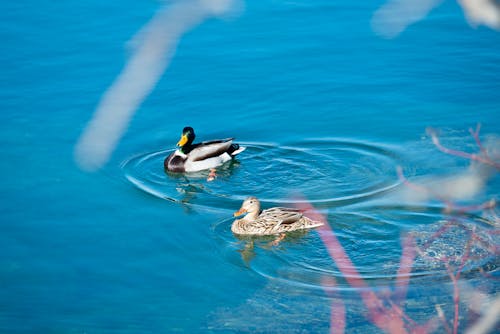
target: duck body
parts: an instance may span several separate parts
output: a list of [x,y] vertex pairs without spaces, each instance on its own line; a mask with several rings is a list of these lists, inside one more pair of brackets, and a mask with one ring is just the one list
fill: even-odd
[[182,134],[181,139],[178,143],[179,148],[170,154],[164,161],[164,169],[173,172],[181,173],[188,172],[194,172],[217,167],[233,159],[238,154],[242,152],[245,148],[233,143],[233,138],[218,140],[207,141],[196,144],[192,143],[195,137],[194,130],[190,127],[185,127]]
[[233,215],[238,216],[246,214],[243,218],[235,220],[231,226],[231,230],[234,234],[243,235],[254,235],[259,236],[280,234],[293,231],[315,228],[323,225],[322,222],[312,220],[304,215],[301,210],[290,208],[276,207],[261,211],[260,208],[260,203],[256,197],[248,197],[243,203],[241,208]]

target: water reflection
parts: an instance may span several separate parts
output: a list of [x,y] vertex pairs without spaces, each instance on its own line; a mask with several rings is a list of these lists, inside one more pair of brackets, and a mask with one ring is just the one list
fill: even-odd
[[238,240],[237,247],[242,259],[247,266],[250,267],[252,261],[256,255],[256,248],[271,251],[274,249],[279,249],[285,251],[290,244],[300,244],[304,242],[303,238],[312,231],[308,230],[295,230],[297,231],[287,232],[285,238],[278,240],[276,235],[259,236],[243,235],[238,235],[234,234],[234,238]]

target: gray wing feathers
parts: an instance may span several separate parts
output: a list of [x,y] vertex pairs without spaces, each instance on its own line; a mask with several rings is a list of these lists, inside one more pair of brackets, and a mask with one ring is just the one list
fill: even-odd
[[229,141],[221,142],[219,141],[200,145],[192,150],[189,154],[189,160],[194,161],[198,161],[222,155],[224,153],[230,148],[232,144],[232,140],[227,140]]
[[261,213],[269,218],[273,218],[281,224],[289,224],[294,223],[301,219],[303,217],[302,213],[298,210],[286,208],[270,208],[272,209],[265,210]]
[[290,208],[271,208],[262,212],[262,215],[266,217],[265,219],[272,219],[276,221],[276,225],[271,228],[272,231],[291,231],[300,229],[317,227],[323,225],[323,223],[316,221],[314,221],[307,217],[303,215],[301,210]]
[[223,143],[234,140],[234,137],[230,138],[220,139],[205,141],[204,141],[198,144],[199,145],[207,145],[212,144]]

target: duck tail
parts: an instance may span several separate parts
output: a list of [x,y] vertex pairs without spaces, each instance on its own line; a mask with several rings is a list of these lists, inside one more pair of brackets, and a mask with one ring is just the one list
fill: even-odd
[[229,154],[232,156],[236,156],[238,154],[242,152],[247,148],[245,147],[240,147],[240,145],[236,144],[232,144],[229,148],[227,152]]
[[324,225],[324,223],[317,221],[313,221],[309,224],[308,228],[314,228],[319,227]]
[[322,222],[313,220],[307,217],[306,216],[305,228],[314,228],[319,227],[324,225],[324,223]]

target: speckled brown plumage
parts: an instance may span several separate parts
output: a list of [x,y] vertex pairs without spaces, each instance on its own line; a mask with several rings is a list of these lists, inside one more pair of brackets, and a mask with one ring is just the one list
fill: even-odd
[[323,223],[312,220],[304,215],[300,210],[289,208],[276,207],[260,211],[260,203],[256,197],[249,197],[244,201],[240,210],[234,214],[239,215],[246,213],[246,216],[233,222],[231,229],[233,233],[241,235],[273,235],[298,230],[314,228],[323,225]]

